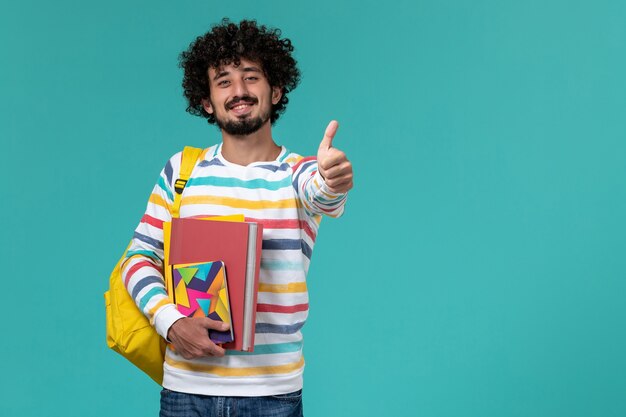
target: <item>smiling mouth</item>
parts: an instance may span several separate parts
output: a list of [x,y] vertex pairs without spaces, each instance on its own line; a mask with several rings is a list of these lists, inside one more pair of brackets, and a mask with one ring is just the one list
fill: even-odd
[[251,111],[252,106],[257,103],[251,102],[246,102],[240,101],[236,103],[236,104],[228,106],[230,112],[236,116],[241,117],[246,117]]
[[252,106],[258,103],[258,100],[253,97],[249,96],[243,96],[239,97],[236,97],[230,102],[226,104],[227,110],[236,110],[240,111]]

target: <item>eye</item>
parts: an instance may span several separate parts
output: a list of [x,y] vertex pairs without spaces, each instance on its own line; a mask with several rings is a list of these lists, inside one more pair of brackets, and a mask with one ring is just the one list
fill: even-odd
[[247,79],[245,80],[256,81],[259,79],[259,78],[255,76],[250,76],[245,78]]
[[217,85],[220,87],[224,87],[226,86],[231,82],[227,80],[222,80],[217,83]]

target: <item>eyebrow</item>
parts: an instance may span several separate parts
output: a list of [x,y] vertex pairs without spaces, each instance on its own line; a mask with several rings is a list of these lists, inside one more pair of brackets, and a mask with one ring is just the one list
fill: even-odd
[[[248,66],[240,70],[242,72],[251,72],[262,73],[262,71],[257,67],[252,66]],[[222,77],[226,76],[230,74],[228,71],[221,71],[217,73],[213,79],[213,81],[214,81]]]

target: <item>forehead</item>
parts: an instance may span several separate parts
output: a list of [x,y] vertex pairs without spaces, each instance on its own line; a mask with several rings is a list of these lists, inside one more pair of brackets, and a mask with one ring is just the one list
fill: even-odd
[[241,72],[255,71],[263,72],[262,66],[260,62],[249,60],[244,58],[240,58],[239,66],[232,62],[228,64],[224,65],[223,64],[217,67],[209,67],[208,72],[210,78],[212,79],[217,75],[223,73],[229,73],[238,71]]

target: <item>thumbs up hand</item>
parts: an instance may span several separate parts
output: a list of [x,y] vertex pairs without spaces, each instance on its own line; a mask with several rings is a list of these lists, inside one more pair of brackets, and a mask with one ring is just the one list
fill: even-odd
[[331,121],[326,129],[324,136],[319,146],[317,154],[318,170],[330,191],[334,193],[345,193],[353,187],[353,172],[352,165],[346,157],[345,153],[334,147],[332,143],[338,127],[338,121]]

